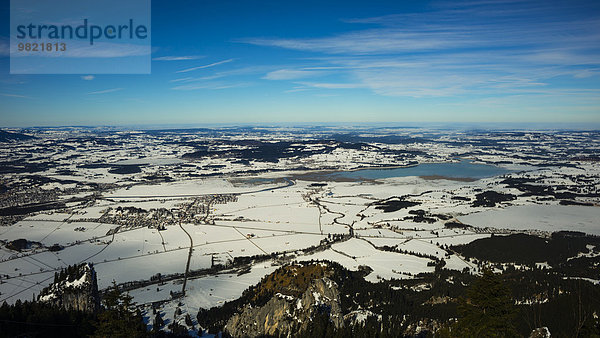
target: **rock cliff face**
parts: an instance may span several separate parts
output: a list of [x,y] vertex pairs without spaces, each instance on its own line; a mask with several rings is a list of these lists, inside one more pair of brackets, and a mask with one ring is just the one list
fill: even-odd
[[300,297],[296,297],[277,293],[264,305],[260,307],[252,307],[247,304],[242,313],[231,316],[224,330],[234,337],[255,337],[263,335],[270,335],[286,337],[292,336],[296,333],[307,329],[315,315],[322,314],[327,314],[337,329],[344,325],[344,319],[341,311],[340,296],[336,282],[324,277],[312,281],[306,290]]
[[39,301],[49,303],[67,310],[77,310],[90,313],[94,313],[99,309],[100,301],[98,290],[96,274],[92,264],[85,263],[78,266],[70,267],[56,275],[54,283],[43,290],[38,297]]

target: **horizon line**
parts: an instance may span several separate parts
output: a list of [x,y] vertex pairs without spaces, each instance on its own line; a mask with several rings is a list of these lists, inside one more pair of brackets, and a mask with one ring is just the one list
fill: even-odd
[[365,122],[341,122],[273,122],[269,123],[261,122],[230,122],[208,123],[149,123],[133,124],[129,123],[117,124],[63,125],[65,124],[49,125],[9,126],[0,126],[0,130],[22,129],[54,129],[67,128],[98,129],[105,128],[127,130],[159,130],[204,129],[252,127],[257,128],[277,128],[328,127],[332,128],[339,127],[383,127],[392,129],[397,128],[429,128],[436,129],[487,128],[493,127],[497,130],[508,129],[547,130],[562,130],[595,131],[600,130],[600,123],[568,122],[429,122],[397,121],[391,122],[387,121]]

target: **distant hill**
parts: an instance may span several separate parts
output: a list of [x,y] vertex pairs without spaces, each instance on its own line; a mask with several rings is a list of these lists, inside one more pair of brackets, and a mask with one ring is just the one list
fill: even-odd
[[18,133],[13,132],[9,132],[2,130],[0,130],[0,142],[5,142],[18,141],[27,140],[35,138],[35,137],[29,135]]

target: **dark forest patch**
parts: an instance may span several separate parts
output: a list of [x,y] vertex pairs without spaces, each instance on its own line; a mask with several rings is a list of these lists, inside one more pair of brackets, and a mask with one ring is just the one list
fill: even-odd
[[16,206],[8,207],[0,209],[0,216],[4,216],[25,215],[31,213],[43,211],[48,210],[57,209],[66,207],[65,203],[61,202],[51,202],[49,203],[40,203],[32,204],[21,206]]
[[6,248],[7,248],[11,250],[22,252],[21,251],[30,249],[34,247],[41,247],[42,245],[41,243],[33,241],[29,241],[25,239],[17,239],[7,243]]
[[568,205],[585,206],[593,206],[593,203],[581,202],[570,200],[560,200],[559,204],[562,205]]
[[17,173],[32,173],[44,171],[56,166],[55,164],[45,163],[32,163],[21,160],[16,160],[12,161],[8,161],[0,162],[0,174]]
[[534,264],[538,262],[547,262],[554,266],[566,262],[567,258],[574,257],[580,252],[587,253],[586,244],[600,245],[600,238],[584,235],[586,234],[571,232],[556,232],[548,239],[525,234],[514,234],[506,236],[493,236],[489,238],[479,239],[465,245],[453,246],[452,249],[467,257],[475,258],[498,263],[503,263],[513,262],[521,264]]
[[138,173],[142,171],[139,165],[120,165],[118,166],[113,166],[113,168],[108,171],[109,173],[114,174],[133,174]]
[[25,134],[12,132],[8,132],[3,130],[0,130],[0,142],[20,141],[34,139],[35,137]]
[[416,206],[421,204],[418,202],[408,201],[403,197],[392,197],[382,201],[374,202],[375,209],[382,210],[387,213],[388,212],[392,212],[411,207]]
[[[405,220],[409,220],[418,223],[427,223],[431,224],[435,222],[437,218],[433,218],[437,215],[433,215],[426,211],[422,209],[419,209],[415,210],[410,210],[408,213],[412,216],[408,216],[403,218]],[[447,217],[445,216],[441,216],[445,218]]]
[[467,229],[472,227],[472,226],[459,222],[453,221],[449,221],[444,224],[445,227],[451,229]]
[[498,203],[515,200],[516,196],[512,194],[507,194],[501,193],[494,191],[486,191],[476,195],[476,200],[472,204],[473,207],[483,206],[486,207],[494,207]]

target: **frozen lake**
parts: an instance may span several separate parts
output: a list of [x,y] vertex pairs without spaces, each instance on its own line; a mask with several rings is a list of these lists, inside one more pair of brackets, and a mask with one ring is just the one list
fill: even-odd
[[338,178],[361,180],[359,179],[381,179],[398,177],[417,176],[427,176],[455,178],[476,179],[486,178],[508,173],[509,170],[497,166],[481,164],[476,164],[466,160],[459,161],[461,162],[447,163],[427,163],[409,167],[405,167],[384,169],[366,169],[351,171],[343,171],[330,173],[325,175],[333,179]]

